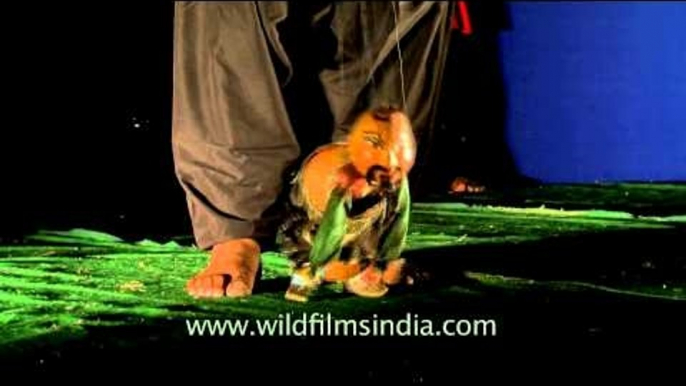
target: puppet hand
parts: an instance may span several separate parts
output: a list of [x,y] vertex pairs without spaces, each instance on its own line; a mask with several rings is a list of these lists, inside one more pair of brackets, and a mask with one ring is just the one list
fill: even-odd
[[[402,258],[398,258],[388,262],[382,276],[383,282],[388,285],[396,285],[400,283],[406,275],[404,270],[406,261]],[[407,277],[408,281],[412,278]],[[409,281],[408,284],[412,284]]]
[[343,282],[358,274],[361,270],[361,267],[358,261],[351,261],[347,262],[345,261],[335,260],[326,264],[326,265],[323,269],[323,280],[330,282]]
[[294,271],[292,275],[290,284],[285,296],[287,300],[299,302],[307,302],[310,296],[314,293],[321,283],[321,279],[319,275],[313,274],[311,269],[309,266],[305,266]]
[[383,274],[381,270],[373,264],[370,264],[366,269],[346,282],[345,287],[348,291],[362,297],[375,298],[383,297],[388,292],[388,288],[383,281]]

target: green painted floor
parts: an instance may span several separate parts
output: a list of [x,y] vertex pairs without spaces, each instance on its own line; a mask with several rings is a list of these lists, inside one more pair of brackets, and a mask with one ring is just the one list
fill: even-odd
[[[265,251],[263,280],[251,299],[193,300],[183,290],[186,280],[206,263],[206,255],[184,242],[122,240],[113,235],[82,229],[42,232],[27,237],[22,244],[0,246],[0,354],[5,362],[45,370],[82,362],[86,359],[101,364],[146,356],[163,358],[198,357],[200,352],[223,352],[226,358],[247,360],[243,352],[266,349],[282,361],[294,350],[318,350],[322,347],[413,347],[410,351],[399,349],[382,364],[362,366],[368,377],[387,377],[395,363],[404,363],[404,377],[425,377],[419,369],[428,366],[421,349],[468,347],[475,353],[506,352],[513,346],[528,344],[635,341],[673,342],[684,337],[686,292],[686,185],[634,185],[552,186],[513,192],[459,197],[414,205],[407,257],[430,277],[378,300],[354,298],[333,284],[308,304],[293,304],[282,299],[288,280],[288,266],[281,255]],[[492,320],[496,336],[448,337],[429,336],[356,338],[299,336],[293,330],[290,337],[189,336],[186,321],[206,319],[249,321],[277,320],[289,314],[294,318],[318,313],[342,320],[402,320],[408,313],[419,320],[432,320],[437,325],[448,319]]]

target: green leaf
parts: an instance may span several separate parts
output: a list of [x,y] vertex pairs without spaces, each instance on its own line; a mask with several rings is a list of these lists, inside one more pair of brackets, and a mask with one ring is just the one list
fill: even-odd
[[309,260],[313,267],[317,267],[327,262],[340,253],[343,240],[347,230],[346,224],[348,212],[346,203],[347,201],[346,190],[339,188],[332,191],[320,225],[316,233],[313,246],[310,252]]

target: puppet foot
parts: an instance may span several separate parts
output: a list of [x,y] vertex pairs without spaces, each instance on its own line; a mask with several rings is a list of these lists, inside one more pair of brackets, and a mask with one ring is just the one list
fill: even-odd
[[253,239],[237,239],[218,244],[213,247],[208,266],[187,282],[186,291],[195,298],[215,298],[224,296],[233,297],[241,297],[251,295],[259,268],[260,256],[260,247]]
[[298,302],[307,302],[312,294],[314,293],[319,286],[320,280],[317,276],[313,274],[311,269],[309,266],[305,266],[294,271],[292,275],[290,285],[284,297],[288,300]]
[[349,262],[336,260],[329,263],[323,268],[323,280],[327,282],[344,282],[349,279],[360,273],[361,269],[360,263],[355,260]]
[[[386,285],[393,286],[398,284],[402,281],[405,276],[405,265],[406,261],[402,258],[397,258],[399,259],[392,260],[387,263],[385,268],[383,272],[382,280]],[[409,280],[409,276],[407,279]]]
[[371,264],[357,275],[345,282],[345,288],[350,292],[362,297],[373,298],[383,297],[389,290],[383,279],[383,273],[379,268],[372,264]]

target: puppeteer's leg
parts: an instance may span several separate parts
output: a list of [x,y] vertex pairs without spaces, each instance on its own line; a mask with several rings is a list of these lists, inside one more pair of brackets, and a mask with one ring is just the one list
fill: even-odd
[[286,2],[176,2],[175,6],[174,59],[173,148],[176,174],[185,192],[196,243],[200,249],[211,250],[210,263],[187,283],[187,291],[195,297],[243,296],[251,294],[259,266],[260,250],[272,236],[272,228],[267,220],[267,213],[281,192],[284,171],[299,155],[300,150],[291,126],[282,96],[282,86],[287,76],[279,75],[279,69],[289,69],[289,61],[278,41],[275,26],[286,17],[288,9]]

